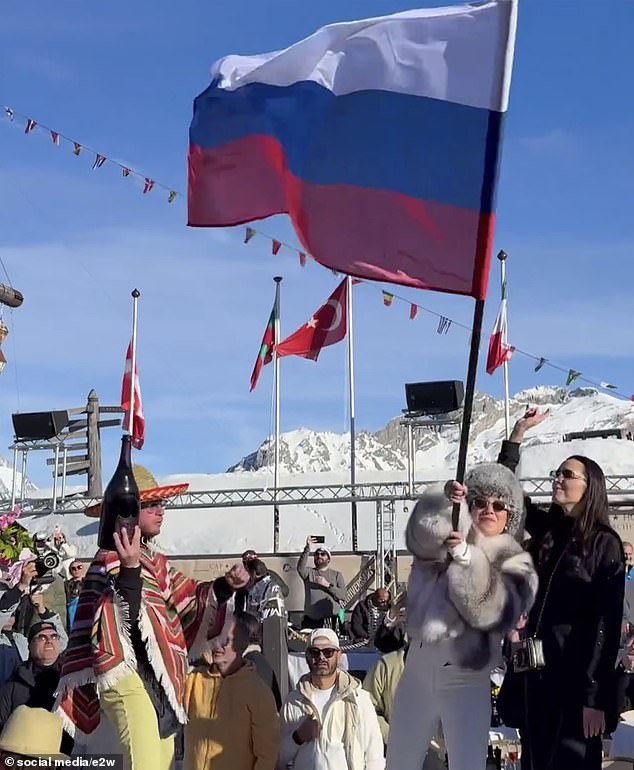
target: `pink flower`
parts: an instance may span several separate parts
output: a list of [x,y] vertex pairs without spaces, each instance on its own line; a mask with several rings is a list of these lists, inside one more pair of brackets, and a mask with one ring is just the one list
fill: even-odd
[[0,531],[1,531],[15,523],[15,521],[19,518],[21,511],[19,506],[15,506],[11,512],[5,513],[0,515]]

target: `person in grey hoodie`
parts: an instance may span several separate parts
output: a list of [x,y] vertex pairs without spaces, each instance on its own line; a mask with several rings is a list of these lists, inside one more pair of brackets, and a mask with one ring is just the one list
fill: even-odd
[[330,568],[331,552],[324,546],[318,546],[313,555],[314,567],[308,567],[308,560],[311,546],[317,541],[310,535],[306,540],[306,544],[297,564],[297,572],[304,582],[305,594],[304,617],[301,627],[313,629],[325,627],[335,628],[340,607],[346,598],[347,592],[346,584],[342,574],[338,571]]

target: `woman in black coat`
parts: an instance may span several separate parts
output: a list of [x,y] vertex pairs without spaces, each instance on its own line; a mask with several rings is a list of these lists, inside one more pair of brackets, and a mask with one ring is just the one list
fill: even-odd
[[[602,762],[602,736],[615,717],[615,666],[619,648],[623,611],[624,581],[624,556],[620,538],[610,526],[605,478],[600,467],[588,458],[575,455],[565,460],[553,473],[553,498],[549,510],[545,512],[526,498],[526,529],[531,537],[529,548],[541,583],[523,635],[542,640],[545,665],[538,670],[518,671],[518,657],[511,659],[498,704],[498,712],[506,723],[520,728],[522,743],[522,770],[600,770]],[[545,417],[532,408],[516,425],[509,441],[505,441],[498,461],[514,471],[518,463],[520,444],[527,429],[540,423]]]

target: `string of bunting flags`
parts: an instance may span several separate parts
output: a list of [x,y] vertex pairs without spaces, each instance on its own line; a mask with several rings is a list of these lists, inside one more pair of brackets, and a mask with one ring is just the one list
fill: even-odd
[[[577,381],[586,383],[594,387],[610,391],[621,398],[634,401],[634,395],[629,396],[619,391],[617,386],[605,381],[599,382],[584,376],[582,372],[564,367],[548,359],[523,350],[511,345],[512,354],[518,354],[529,358],[536,362],[534,370],[537,374],[545,365],[566,375],[566,387]],[[453,326],[463,329],[471,334],[472,328],[468,326],[386,290],[382,288],[381,293],[384,306],[391,307],[395,300],[409,305],[409,320],[415,320],[422,311],[438,318],[437,334],[446,335]],[[300,266],[304,267],[308,259],[312,259],[311,255],[276,239],[250,226],[245,228],[244,244],[248,244],[256,235],[261,236],[271,241],[271,251],[272,255],[278,255],[282,246],[298,254]],[[367,283],[369,282],[359,279],[355,279],[355,283]],[[336,277],[340,275],[336,270],[330,270]]]
[[155,187],[162,188],[167,194],[167,202],[171,203],[182,194],[163,184],[95,150],[84,143],[74,140],[60,132],[47,126],[32,118],[26,116],[5,105],[3,109],[6,120],[13,123],[17,121],[24,123],[24,134],[28,135],[37,132],[43,132],[49,135],[52,145],[59,147],[62,143],[72,147],[73,156],[79,157],[82,153],[89,154],[94,157],[92,168],[94,170],[102,168],[106,163],[119,167],[123,178],[134,178],[140,181],[143,194],[149,194]]
[[[3,106],[5,119],[12,123],[19,122],[24,125],[24,134],[28,135],[40,130],[49,134],[52,146],[59,146],[64,143],[72,147],[72,154],[78,157],[84,152],[94,156],[92,170],[99,169],[108,164],[118,167],[121,171],[122,178],[134,177],[141,182],[143,194],[148,194],[157,187],[167,193],[167,201],[170,205],[178,198],[185,201],[184,194],[161,182],[113,159],[83,143],[75,140],[52,128],[7,106]],[[513,354],[518,354],[529,358],[536,362],[534,370],[537,374],[545,365],[566,375],[566,387],[576,382],[584,382],[592,386],[607,390],[620,397],[634,401],[634,395],[628,396],[618,390],[617,386],[605,381],[596,381],[583,375],[581,371],[564,367],[548,359],[520,349],[510,345]],[[472,329],[468,326],[395,294],[381,289],[383,305],[390,308],[395,300],[409,305],[409,318],[414,321],[422,311],[438,318],[437,334],[446,335],[453,326],[471,333]],[[269,235],[249,225],[245,229],[244,244],[250,243],[256,235],[267,239],[271,245],[271,254],[277,256],[284,247],[298,255],[300,267],[306,267],[308,260],[314,260],[310,254]],[[369,283],[356,278],[354,283]],[[337,270],[331,270],[334,276],[340,276]]]

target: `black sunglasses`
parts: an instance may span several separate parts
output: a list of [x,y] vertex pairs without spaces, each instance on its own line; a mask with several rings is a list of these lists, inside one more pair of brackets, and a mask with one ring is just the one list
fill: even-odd
[[[478,497],[474,499],[472,504],[474,508],[485,510],[489,505],[488,499]],[[493,501],[491,504],[493,511],[497,513],[507,510],[507,505],[499,501]]]
[[311,647],[306,650],[307,656],[313,659],[318,659],[322,654],[325,659],[331,659],[339,650],[335,648],[317,648]]
[[586,477],[582,475],[576,474],[573,470],[566,468],[559,468],[561,469],[554,470],[550,472],[550,478],[555,481],[559,476],[567,480],[577,479],[586,481]]

